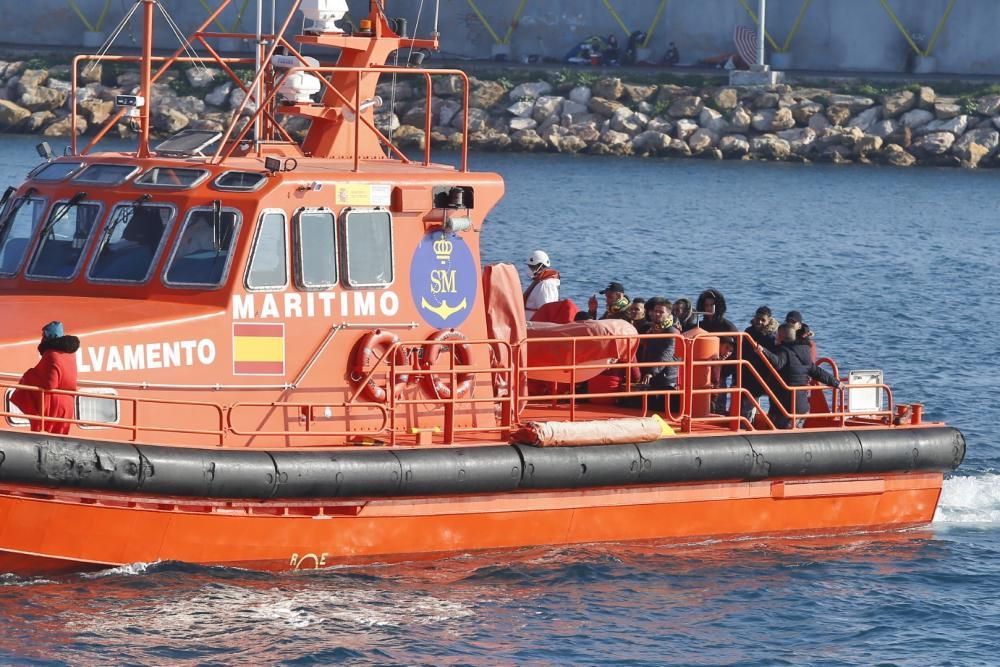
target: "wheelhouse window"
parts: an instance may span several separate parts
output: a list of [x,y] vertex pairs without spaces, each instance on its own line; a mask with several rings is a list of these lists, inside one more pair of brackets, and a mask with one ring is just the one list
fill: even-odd
[[140,186],[175,189],[185,189],[193,187],[205,179],[208,175],[209,171],[199,169],[164,167],[154,167],[141,175],[134,181],[135,185]]
[[0,275],[9,276],[15,275],[19,271],[32,238],[45,211],[45,199],[22,196],[11,200],[0,218]]
[[138,168],[133,165],[99,164],[91,164],[85,168],[72,178],[72,182],[108,185],[116,185],[125,181],[138,171]]
[[296,282],[301,289],[310,290],[327,289],[336,285],[338,280],[337,259],[336,221],[333,212],[328,210],[303,210],[298,213],[296,224]]
[[88,278],[97,281],[145,282],[150,277],[165,238],[168,226],[173,216],[173,209],[167,206],[138,203],[117,205],[106,223],[96,255],[91,265]]
[[27,273],[28,277],[66,280],[73,278],[76,274],[86,246],[100,216],[101,207],[98,203],[81,201],[83,192],[69,201],[60,201],[53,206],[42,228],[38,245]]
[[178,240],[175,245],[165,276],[165,282],[172,285],[192,287],[215,287],[223,282],[232,258],[232,251],[240,221],[239,213],[230,209],[198,208],[189,212]]
[[38,167],[35,171],[30,174],[30,178],[38,181],[53,182],[63,180],[82,166],[82,162],[51,162]]
[[287,285],[287,262],[286,221],[283,212],[263,212],[259,223],[251,260],[246,277],[246,286],[250,289],[280,289]]
[[242,192],[248,192],[257,190],[266,182],[267,176],[259,172],[229,171],[217,177],[213,183],[213,187],[219,190]]
[[392,283],[394,277],[393,273],[392,232],[391,217],[388,211],[374,210],[347,210],[344,215],[344,239],[347,263],[346,270],[348,285],[352,287],[383,287]]

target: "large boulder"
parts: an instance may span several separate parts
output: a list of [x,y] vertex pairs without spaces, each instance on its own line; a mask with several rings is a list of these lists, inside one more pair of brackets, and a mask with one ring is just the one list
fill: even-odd
[[718,134],[722,134],[726,132],[729,127],[728,121],[717,111],[708,107],[704,107],[699,115],[698,123],[702,127]]
[[[233,83],[229,80],[215,87],[215,88],[203,98],[206,103],[216,107],[223,107],[228,99],[233,87]],[[387,100],[390,98],[383,98]]]
[[641,121],[640,115],[632,111],[625,106],[615,112],[611,119],[611,129],[628,134],[633,136],[642,131],[644,125]]
[[680,118],[675,124],[675,137],[682,141],[686,141],[688,137],[700,128],[696,122],[685,118]]
[[102,125],[110,116],[114,109],[114,102],[110,100],[103,100],[93,98],[80,102],[79,107],[90,125]]
[[435,95],[440,95],[449,96],[460,95],[463,91],[464,84],[461,77],[457,75],[440,76],[432,77],[432,90]]
[[716,90],[712,96],[713,106],[720,111],[729,111],[736,108],[739,102],[739,97],[735,88],[725,87]]
[[731,134],[722,137],[719,141],[718,147],[724,156],[728,158],[735,158],[742,157],[748,154],[750,150],[750,144],[745,135],[739,134]]
[[498,104],[503,98],[506,92],[505,86],[495,81],[485,81],[472,78],[470,81],[470,87],[469,104],[470,108],[484,109],[488,109]]
[[848,127],[856,127],[865,132],[869,131],[873,124],[880,119],[883,109],[881,106],[874,106],[863,111],[849,121]]
[[657,91],[657,85],[647,85],[623,84],[623,95],[620,95],[619,98],[623,97],[631,102],[636,104],[647,101],[655,95]]
[[868,97],[855,95],[831,94],[827,99],[828,105],[846,106],[849,110],[851,114],[856,114],[874,105],[875,101]]
[[590,100],[593,96],[591,89],[585,86],[578,86],[570,90],[567,98],[580,105],[587,106]]
[[561,114],[566,115],[577,116],[590,112],[586,104],[581,104],[571,99],[564,99],[561,108]]
[[158,111],[153,114],[153,127],[158,130],[166,134],[173,134],[187,127],[191,121],[189,117],[183,113],[177,110],[169,108],[165,108]]
[[16,89],[19,95],[23,95],[27,92],[36,89],[45,85],[49,78],[49,73],[47,70],[35,69],[26,69],[20,75],[17,82]]
[[[489,118],[489,114],[484,109],[478,108],[470,108],[468,111],[468,132],[480,132],[485,128]],[[454,126],[456,122],[461,123],[461,116],[457,116],[453,121]]]
[[611,154],[618,155],[627,155],[632,153],[632,138],[628,135],[624,133],[609,129],[601,134],[600,142],[606,146]]
[[532,117],[540,124],[548,118],[559,114],[563,102],[563,98],[558,96],[542,96],[536,100],[532,114]]
[[754,110],[777,109],[780,97],[777,93],[770,91],[763,91],[756,95],[753,100],[751,106]]
[[916,93],[909,90],[902,90],[887,94],[882,97],[883,117],[888,119],[895,118],[903,113],[912,110],[916,105],[918,101]]
[[403,124],[393,134],[393,141],[402,147],[414,147],[423,149],[425,145],[425,135],[424,130],[415,126]]
[[890,135],[897,130],[899,126],[897,121],[890,119],[885,119],[874,123],[868,130],[868,133],[878,137],[884,140]]
[[633,151],[637,154],[651,154],[658,155],[663,154],[667,151],[671,144],[671,137],[665,133],[653,130],[646,130],[635,137],[632,141]]
[[543,151],[547,149],[549,144],[532,129],[514,132],[511,136],[512,144],[519,150],[528,152]]
[[920,135],[943,131],[952,133],[957,136],[962,135],[968,127],[969,121],[969,116],[963,114],[950,119],[941,120],[935,119],[913,130],[915,135]]
[[509,128],[512,132],[528,130],[533,130],[538,127],[538,123],[533,118],[515,117],[509,121]]
[[729,119],[729,132],[740,134],[746,133],[750,128],[752,121],[752,117],[750,113],[741,106],[734,109]]
[[961,107],[957,103],[949,102],[939,102],[941,101],[935,103],[933,110],[936,118],[940,120],[946,120],[960,115],[961,111]]
[[510,91],[509,96],[511,100],[536,99],[552,92],[553,88],[551,84],[545,81],[538,81],[523,83],[515,87]]
[[457,100],[451,99],[445,99],[441,103],[437,113],[438,124],[441,126],[448,126],[452,125],[455,118],[462,116],[462,109],[461,105]]
[[201,66],[188,68],[184,72],[186,78],[191,87],[197,89],[201,89],[206,88],[212,84],[221,73],[218,69]]
[[980,98],[977,102],[975,110],[977,114],[987,116],[992,116],[1000,112],[1000,95],[991,95]]
[[797,124],[803,125],[807,125],[810,119],[813,115],[822,113],[824,109],[823,105],[813,101],[806,99],[792,106],[791,110]]
[[848,105],[838,104],[832,104],[827,107],[825,114],[831,125],[840,126],[848,122],[851,116],[851,110]]
[[817,113],[810,117],[807,126],[817,132],[823,131],[832,126],[830,121],[825,113]]
[[598,97],[592,97],[588,103],[588,108],[591,112],[605,117],[606,118],[611,118],[617,110],[624,107],[622,103],[604,98]]
[[591,121],[573,124],[567,128],[568,133],[577,137],[589,144],[599,141],[601,134],[597,127],[596,122]]
[[[48,137],[59,137],[71,135],[72,130],[72,118],[68,115],[63,118],[47,126],[43,132],[43,136]],[[77,135],[85,133],[88,129],[88,125],[86,119],[77,115]]]
[[789,142],[782,139],[773,134],[765,134],[752,138],[750,141],[751,152],[758,157],[765,159],[778,160],[782,160],[788,157],[791,151]]
[[947,153],[955,141],[955,135],[949,132],[936,132],[924,135],[915,139],[910,148],[910,152],[918,156],[938,156]]
[[699,115],[704,105],[701,97],[688,95],[675,99],[668,109],[668,113],[671,117],[678,118],[691,118]]
[[900,118],[900,122],[902,126],[912,129],[922,126],[926,124],[934,119],[934,113],[924,109],[915,109],[903,114]]
[[38,132],[59,118],[51,111],[41,111],[32,113],[29,117],[23,124],[20,129],[26,132],[31,133]]
[[19,124],[32,115],[31,111],[13,102],[6,100],[0,100],[0,130],[7,130]]
[[646,129],[670,135],[674,131],[675,123],[669,118],[662,116],[658,116],[651,119],[646,125]]
[[20,105],[32,111],[54,110],[63,107],[66,103],[68,97],[66,92],[61,90],[44,87],[27,88],[21,95],[18,101]]
[[960,158],[966,166],[974,167],[978,165],[981,160],[995,154],[1000,143],[1000,132],[990,128],[979,128],[969,131],[958,139],[952,147],[952,153]]
[[911,166],[916,163],[916,158],[901,146],[892,142],[883,146],[881,153],[881,159],[887,164],[894,166],[906,167]]
[[917,93],[917,107],[921,109],[928,110],[932,109],[936,101],[936,94],[932,87],[925,86],[921,86]]
[[620,78],[616,77],[604,77],[594,83],[591,89],[593,95],[599,97],[611,100],[618,100],[624,95],[624,86]]
[[701,128],[692,133],[688,140],[688,144],[691,150],[692,154],[699,154],[716,146],[719,140],[718,134],[706,128]]
[[534,109],[534,103],[526,100],[519,100],[507,107],[507,112],[516,117],[524,118],[531,117]]

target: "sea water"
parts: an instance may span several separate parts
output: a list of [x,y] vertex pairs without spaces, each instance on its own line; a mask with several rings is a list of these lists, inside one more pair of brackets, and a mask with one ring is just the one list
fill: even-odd
[[[472,156],[473,167],[502,173],[508,190],[482,230],[483,263],[509,261],[522,268],[532,249],[545,249],[562,275],[562,292],[580,305],[611,280],[623,282],[631,296],[694,297],[709,286],[725,293],[729,317],[742,329],[758,305],[769,305],[779,318],[788,310],[799,309],[815,332],[821,354],[835,358],[842,369],[882,369],[899,402],[924,402],[927,418],[946,420],[966,433],[969,454],[960,470],[946,478],[939,510],[931,526],[902,532],[661,544],[610,544],[469,554],[435,561],[274,574],[170,563],[131,565],[96,574],[27,579],[0,575],[0,663],[42,665],[168,664],[173,665],[259,664],[540,665],[558,664],[691,665],[986,665],[1000,662],[1000,474],[997,469],[1000,248],[996,172],[494,154]],[[17,184],[37,161],[32,137],[0,137],[0,185]]]

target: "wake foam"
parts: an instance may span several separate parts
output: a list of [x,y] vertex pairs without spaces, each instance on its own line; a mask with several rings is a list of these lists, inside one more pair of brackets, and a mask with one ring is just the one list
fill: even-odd
[[986,473],[973,476],[958,476],[945,479],[938,508],[933,519],[933,523],[1000,523],[1000,474]]

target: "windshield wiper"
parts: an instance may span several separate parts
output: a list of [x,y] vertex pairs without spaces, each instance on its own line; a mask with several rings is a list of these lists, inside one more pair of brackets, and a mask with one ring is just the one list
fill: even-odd
[[221,227],[221,200],[217,199],[212,202],[212,217],[213,239],[213,244],[216,255],[220,255],[222,250]]
[[149,194],[145,193],[132,202],[131,206],[122,210],[111,220],[107,223],[102,240],[101,247],[106,244],[119,225],[123,223],[129,222],[135,217],[135,213],[148,201],[153,197]]
[[78,205],[87,196],[87,192],[78,192],[67,202],[59,204],[59,208],[54,211],[49,220],[44,227],[40,236],[44,236],[50,232],[54,226],[66,216],[72,208]]

